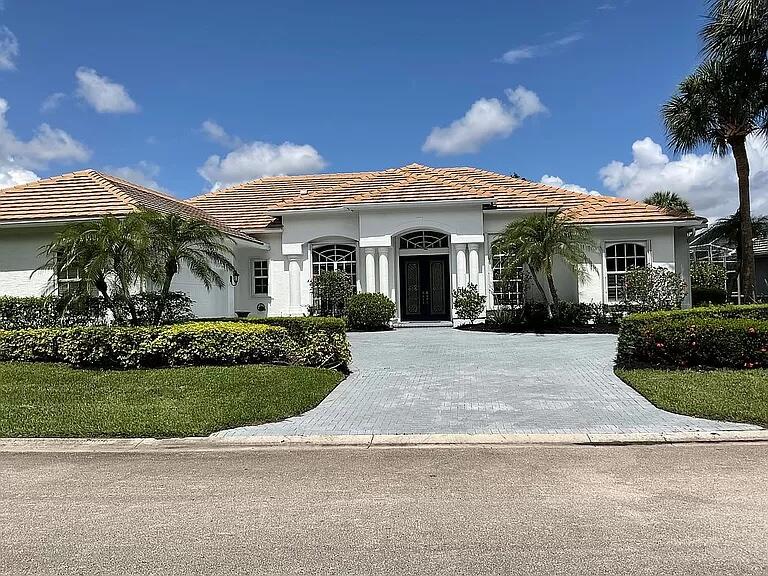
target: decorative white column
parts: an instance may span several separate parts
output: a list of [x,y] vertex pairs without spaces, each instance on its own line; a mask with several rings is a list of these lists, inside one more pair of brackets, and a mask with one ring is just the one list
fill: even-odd
[[479,263],[478,244],[472,243],[468,244],[469,256],[469,282],[479,287]]
[[365,257],[365,275],[366,279],[365,292],[371,293],[376,292],[376,267],[375,248],[371,247],[367,247],[364,249]]
[[457,288],[464,288],[467,284],[467,271],[466,248],[466,244],[456,244],[456,264],[457,284]]
[[293,315],[301,313],[301,255],[289,255],[289,313]]
[[389,297],[389,255],[388,257],[389,247],[379,247],[378,250],[379,284],[378,291],[382,294]]

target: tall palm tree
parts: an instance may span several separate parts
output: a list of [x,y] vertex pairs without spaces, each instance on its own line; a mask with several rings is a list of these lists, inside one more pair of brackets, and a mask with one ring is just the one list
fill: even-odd
[[710,0],[710,6],[707,23],[700,33],[704,44],[704,51],[707,56],[718,58],[738,57],[745,52],[751,53],[768,60],[768,0]]
[[155,261],[152,278],[160,284],[160,297],[153,319],[156,325],[161,322],[167,303],[172,281],[183,265],[209,290],[215,286],[222,289],[226,284],[214,267],[234,272],[232,243],[224,233],[202,220],[187,219],[176,214],[145,213],[145,218],[152,244],[151,248]]
[[[505,264],[506,272],[513,276],[521,266],[527,267],[535,284],[548,305],[550,316],[557,311],[560,302],[553,275],[554,263],[559,258],[576,273],[577,277],[583,277],[588,269],[596,269],[586,253],[597,250],[589,229],[574,224],[564,217],[560,209],[552,212],[538,213],[510,223],[505,229],[498,241],[500,248],[510,255]],[[537,276],[538,271],[543,273],[548,284],[551,301]]]
[[666,190],[655,192],[643,200],[644,203],[656,206],[688,215],[692,215],[693,211],[689,202],[677,193]]
[[141,214],[132,214],[122,218],[107,216],[94,221],[69,225],[56,234],[53,241],[41,248],[41,255],[46,259],[41,269],[52,269],[57,279],[64,271],[75,271],[80,280],[65,297],[65,305],[80,300],[96,291],[100,294],[117,323],[125,323],[124,306],[128,309],[132,323],[138,323],[139,319],[134,303],[130,297],[131,291],[150,267],[147,248],[148,244],[145,221]]
[[662,112],[670,145],[675,152],[690,152],[701,146],[711,147],[713,153],[723,156],[730,150],[734,157],[738,182],[742,261],[740,271],[743,288],[748,301],[755,301],[755,280],[750,205],[749,163],[746,148],[746,138],[753,134],[768,135],[768,73],[763,65],[754,58],[744,58],[728,60],[709,60],[700,65],[697,70],[682,81],[673,97],[663,107]]

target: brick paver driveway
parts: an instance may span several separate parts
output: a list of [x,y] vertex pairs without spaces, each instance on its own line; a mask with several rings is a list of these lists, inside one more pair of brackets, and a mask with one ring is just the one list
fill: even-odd
[[671,414],[656,408],[614,375],[612,365],[617,337],[610,335],[548,335],[465,332],[448,328],[409,328],[379,333],[351,333],[353,372],[319,406],[305,414],[276,423],[239,428],[218,433],[222,435],[397,434],[418,433],[584,433],[702,431],[755,428],[745,425],[710,421]]

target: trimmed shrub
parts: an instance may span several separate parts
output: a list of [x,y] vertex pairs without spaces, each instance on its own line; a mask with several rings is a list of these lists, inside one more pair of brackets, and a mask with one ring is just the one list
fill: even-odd
[[727,291],[723,288],[693,286],[691,291],[692,293],[692,302],[693,306],[723,305],[728,301]]
[[622,321],[619,335],[616,364],[621,367],[653,366],[676,367],[700,366],[738,368],[749,368],[766,365],[766,350],[768,346],[768,305],[750,305],[701,308],[688,310],[636,314],[629,316]]
[[390,320],[394,317],[396,310],[396,305],[391,299],[384,295],[379,293],[363,293],[352,296],[347,303],[347,320],[351,328],[363,330],[377,330],[388,329]]
[[636,306],[643,310],[664,310],[680,308],[688,289],[685,280],[678,274],[664,267],[640,267],[629,270],[625,276],[625,294],[626,304]]
[[[0,296],[0,330],[13,330],[17,329],[106,325],[108,321],[108,315],[102,299],[98,297],[79,298],[75,301],[69,302],[64,298],[56,296],[34,297],[16,297]],[[162,320],[164,324],[191,320],[193,316],[192,309],[192,301],[186,294],[179,292],[171,292]],[[145,325],[151,324],[154,311],[159,301],[159,294],[155,292],[143,292],[130,296],[138,312],[140,324]],[[126,317],[128,316],[127,305],[122,304]]]
[[700,288],[724,290],[726,285],[727,275],[726,269],[722,264],[710,262],[692,262],[690,272],[691,282],[692,288]]
[[105,323],[106,311],[101,300],[95,297],[82,300],[75,305],[65,307],[63,300],[56,296],[34,297],[20,297],[0,296],[0,330],[11,330],[33,328],[39,328],[101,324]]
[[312,293],[319,305],[310,307],[311,315],[339,317],[344,315],[347,302],[354,292],[354,287],[351,277],[343,271],[338,270],[332,271],[328,270],[312,277],[310,284]]
[[453,292],[454,307],[458,318],[469,320],[472,325],[480,316],[485,309],[486,296],[479,294],[478,287],[474,284],[468,284],[466,287],[456,288]]
[[[294,317],[287,316],[283,317],[250,318],[244,321],[255,323],[282,327],[288,330],[290,336],[300,341],[311,332],[324,332],[328,334],[339,334],[344,335],[346,331],[346,323],[342,318],[330,317]],[[229,319],[237,321],[241,319]]]
[[11,331],[0,331],[0,361],[51,361],[64,362],[79,367],[104,368],[131,368],[209,364],[273,363],[331,367],[343,367],[349,362],[349,348],[345,334],[331,334],[319,331],[309,333],[301,344],[293,339],[285,328],[245,322],[194,322],[161,327],[90,327],[35,329]]

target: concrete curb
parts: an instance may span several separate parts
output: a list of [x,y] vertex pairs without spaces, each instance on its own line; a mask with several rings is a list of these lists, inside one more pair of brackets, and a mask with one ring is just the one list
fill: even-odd
[[617,445],[742,442],[768,442],[768,429],[739,431],[646,433],[505,434],[415,434],[393,435],[374,434],[356,435],[280,436],[195,437],[164,439],[143,438],[113,439],[0,438],[0,453],[123,453],[228,451],[267,448],[280,446],[299,447],[361,447],[365,448],[395,446],[473,446],[493,445],[500,446],[567,445]]

